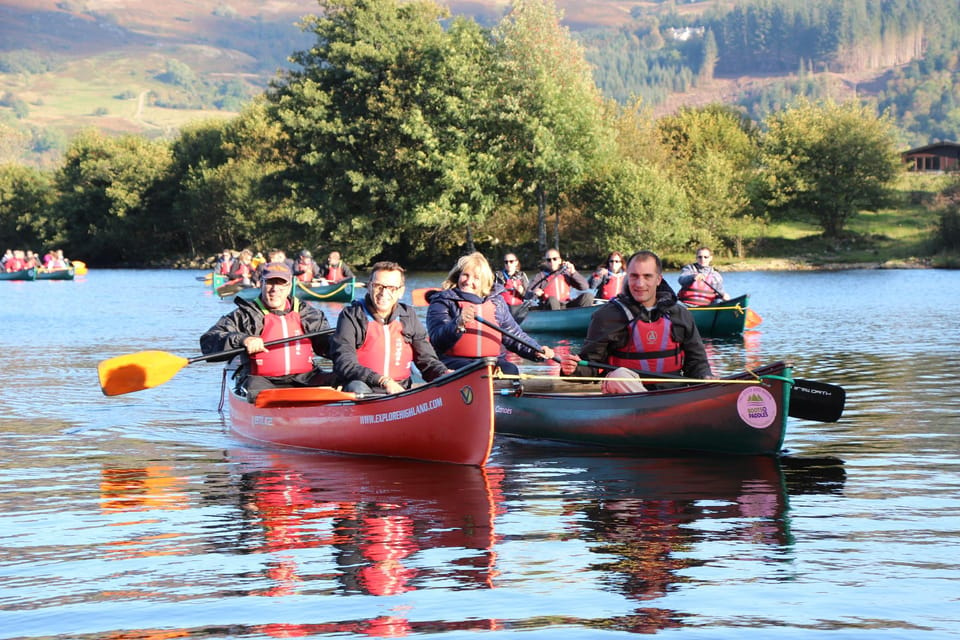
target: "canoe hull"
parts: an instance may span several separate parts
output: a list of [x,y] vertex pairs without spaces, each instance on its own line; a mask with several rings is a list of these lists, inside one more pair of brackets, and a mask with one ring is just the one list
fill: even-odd
[[34,268],[30,268],[22,270],[10,272],[6,272],[0,271],[0,280],[8,280],[31,281],[36,279],[37,275],[37,270]]
[[695,320],[699,332],[702,337],[720,337],[735,336],[743,333],[749,306],[749,297],[747,294],[714,304],[700,307],[688,307]]
[[599,304],[588,307],[575,307],[557,310],[549,310],[531,309],[523,320],[521,325],[525,332],[554,333],[567,333],[579,335],[585,335],[593,314],[603,304]]
[[[349,279],[339,283],[324,285],[310,286],[297,283],[294,288],[293,295],[303,301],[339,303],[348,303],[352,301],[357,288],[355,279]],[[236,295],[249,300],[253,299],[261,292],[259,287],[249,287],[243,288],[233,285],[223,285],[216,292],[223,298],[231,298]]]
[[47,270],[38,270],[36,274],[36,280],[74,280],[75,274],[75,269],[71,267],[64,269],[58,269],[46,271]]
[[[498,434],[603,447],[618,451],[637,449],[753,455],[778,453],[782,446],[789,406],[789,385],[776,378],[766,378],[755,384],[704,384],[678,389],[667,389],[639,394],[601,395],[594,393],[528,393],[496,396],[496,430]],[[757,375],[790,377],[791,369],[781,362],[754,371]],[[752,376],[744,374],[731,379],[750,380]]]
[[489,456],[493,439],[493,402],[492,377],[489,365],[479,363],[472,367],[461,369],[441,379],[400,394],[356,401],[320,402],[293,402],[285,406],[257,407],[235,394],[230,394],[230,427],[235,434],[247,440],[283,447],[362,455],[371,455],[482,466]]

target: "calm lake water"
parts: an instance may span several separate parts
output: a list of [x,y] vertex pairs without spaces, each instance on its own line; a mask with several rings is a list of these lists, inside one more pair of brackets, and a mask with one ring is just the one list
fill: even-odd
[[[0,372],[0,636],[7,638],[161,638],[396,637],[418,635],[583,638],[649,633],[700,638],[956,638],[960,633],[960,328],[956,306],[960,272],[897,270],[729,273],[728,288],[749,293],[764,322],[742,339],[707,341],[716,372],[724,374],[780,358],[794,361],[796,376],[842,385],[849,395],[843,420],[828,424],[790,419],[783,459],[638,457],[499,439],[487,469],[373,459],[278,453],[243,446],[229,435],[218,412],[222,369],[207,363],[191,364],[159,388],[109,399],[100,394],[95,365],[108,357],[150,349],[198,356],[198,336],[232,306],[211,296],[191,271],[94,270],[76,282],[0,282],[0,348],[8,357]],[[438,283],[440,274],[422,274],[409,280],[407,290]],[[547,344],[576,349],[577,343],[544,335]]]

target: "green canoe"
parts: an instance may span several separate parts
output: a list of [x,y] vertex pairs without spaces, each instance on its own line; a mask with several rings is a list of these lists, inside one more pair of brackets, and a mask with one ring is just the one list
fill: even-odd
[[[322,302],[347,303],[351,302],[358,287],[354,277],[334,284],[310,286],[295,281],[294,295],[301,300],[305,301]],[[239,285],[225,285],[217,289],[217,293],[222,298],[231,298],[238,295],[246,299],[254,299],[260,292],[260,287],[243,287]]]
[[777,454],[782,446],[789,412],[791,368],[782,361],[723,380],[679,388],[669,388],[633,394],[601,395],[596,386],[553,380],[524,380],[521,388],[501,390],[495,400],[495,430],[499,435],[602,447],[621,454],[628,450],[655,450],[672,452],[701,452],[746,455]]
[[743,333],[749,312],[749,296],[745,294],[738,297],[705,306],[688,306],[694,318],[701,337],[720,337],[735,336]]
[[36,274],[36,280],[74,280],[75,272],[74,267],[67,267],[69,268],[64,268],[48,270],[38,270]]
[[568,333],[572,335],[585,335],[592,316],[595,311],[606,302],[588,307],[575,307],[557,310],[549,310],[531,309],[521,323],[522,328],[526,332]]
[[7,272],[0,271],[0,280],[35,280],[37,277],[37,270],[34,268],[30,268],[17,271]]

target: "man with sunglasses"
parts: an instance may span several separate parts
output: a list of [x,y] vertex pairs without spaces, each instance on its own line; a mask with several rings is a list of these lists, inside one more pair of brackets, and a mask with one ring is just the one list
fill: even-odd
[[[535,300],[541,309],[557,310],[565,308],[593,306],[594,296],[593,291],[585,291],[590,288],[588,282],[582,274],[578,273],[571,262],[563,261],[558,250],[550,248],[546,253],[542,269],[530,282],[525,298],[529,300]],[[571,297],[574,289],[584,291],[578,297]]]
[[684,266],[681,271],[678,282],[681,288],[677,295],[680,301],[689,306],[703,306],[708,305],[718,300],[729,300],[730,296],[724,290],[722,275],[712,267],[712,252],[709,247],[702,246],[697,250],[695,263]]
[[331,341],[331,356],[334,372],[346,391],[358,393],[399,393],[412,387],[412,366],[416,366],[424,379],[429,382],[451,371],[439,359],[429,341],[426,330],[412,308],[399,301],[405,290],[405,271],[398,263],[385,261],[374,264],[364,298],[353,302],[339,314],[336,333]]

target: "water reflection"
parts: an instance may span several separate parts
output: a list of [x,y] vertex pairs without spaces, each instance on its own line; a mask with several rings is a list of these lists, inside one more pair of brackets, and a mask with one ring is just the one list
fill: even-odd
[[[565,517],[576,524],[576,537],[589,542],[590,552],[601,556],[588,567],[602,576],[603,588],[623,595],[638,604],[632,614],[604,619],[571,619],[566,622],[625,631],[648,633],[684,626],[685,612],[653,605],[688,581],[689,569],[708,565],[718,559],[701,551],[700,546],[736,548],[738,563],[745,560],[771,567],[791,560],[793,540],[790,527],[788,495],[803,493],[831,493],[841,491],[846,478],[842,461],[835,458],[728,457],[724,458],[622,458],[600,453],[586,455],[571,448],[534,446],[521,441],[510,441],[510,459],[522,468],[527,463],[546,483],[544,490],[552,489],[559,494],[547,497],[561,501]],[[522,476],[507,478],[507,490],[530,491],[531,478]],[[544,476],[544,461],[549,459],[556,472]]]
[[[458,590],[492,588],[495,575],[494,524],[502,474],[501,469],[387,460],[265,452],[235,449],[228,456],[240,473],[239,498],[247,522],[245,547],[251,552],[266,555],[263,586],[252,594],[279,597],[308,593],[326,593],[392,596],[419,589],[440,588]],[[399,610],[393,615],[338,623],[265,625],[260,630],[270,635],[311,634],[341,631],[384,637],[404,636],[416,630],[406,611]],[[490,629],[492,620],[463,623],[432,623],[432,628]],[[304,560],[317,557],[302,550],[325,550],[323,566]],[[427,564],[418,558],[425,553],[447,561]]]

